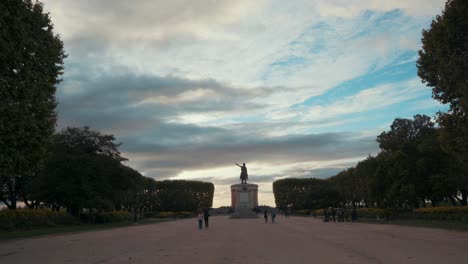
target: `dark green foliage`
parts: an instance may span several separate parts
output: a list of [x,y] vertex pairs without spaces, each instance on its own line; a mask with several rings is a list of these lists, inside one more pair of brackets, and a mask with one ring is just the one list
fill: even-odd
[[[44,170],[32,181],[28,184],[22,195],[26,204],[32,207],[40,205],[47,205],[57,209],[65,207],[70,214],[81,218],[84,222],[93,223],[120,221],[126,221],[130,218],[130,213],[105,212],[123,210],[130,212],[134,219],[144,215],[144,212],[171,211],[186,211],[193,212],[200,208],[211,208],[214,192],[214,184],[196,181],[164,181],[158,182],[151,178],[144,177],[137,171],[121,163],[125,160],[120,154],[115,138],[111,135],[104,135],[87,127],[82,128],[67,128],[55,135],[48,159]],[[87,213],[81,215],[82,210],[87,209]]]
[[163,211],[165,212],[148,212],[144,214],[144,217],[149,218],[189,218],[194,217],[196,216],[194,212],[181,211],[171,212],[167,212]]
[[385,212],[394,212],[386,214],[389,218],[396,212],[401,212],[424,206],[429,201],[435,206],[442,202],[456,204],[455,200],[460,200],[461,205],[464,205],[458,191],[464,187],[464,182],[461,178],[462,167],[448,155],[441,147],[440,136],[441,129],[435,128],[434,124],[428,116],[417,115],[412,119],[395,119],[389,130],[381,133],[377,139],[383,151],[375,157],[370,157],[358,163],[356,167],[345,170],[326,180],[312,179],[288,179],[278,180],[273,183],[276,205],[283,209],[292,204],[295,210],[316,209],[334,206],[353,208],[358,207],[373,207],[386,208]]
[[28,0],[1,0],[0,5],[0,150],[0,200],[6,203],[9,208],[14,209],[19,195],[41,168],[55,127],[56,115],[54,111],[56,105],[55,94],[56,86],[60,81],[59,77],[62,73],[64,54],[62,41],[53,32],[53,26],[48,14],[43,12],[42,4]]
[[441,150],[438,138],[438,131],[429,117],[424,115],[417,115],[412,119],[396,119],[391,126],[389,131],[382,132],[377,138],[382,150],[378,160],[380,161],[375,175],[376,179],[379,184],[375,186],[382,195],[376,200],[382,205],[386,207],[407,208],[417,207],[426,200],[431,200],[435,205],[440,200],[451,195],[457,191],[454,188],[446,190],[439,189],[439,193],[436,192],[434,186],[434,178],[448,177],[449,172],[448,167],[449,163],[448,156]]
[[214,194],[214,186],[212,183],[195,181],[175,180],[164,180],[156,183],[158,203],[158,211],[191,211],[193,212],[200,208],[211,208]]
[[424,83],[433,88],[433,97],[445,104],[450,104],[451,111],[456,113],[462,111],[466,113],[468,109],[468,103],[467,99],[468,93],[468,29],[468,2],[465,0],[448,0],[446,4],[445,9],[441,15],[437,15],[433,21],[429,30],[423,30],[422,35],[422,50],[419,51],[419,58],[417,63],[418,73]]
[[123,192],[136,185],[141,175],[137,172],[121,164],[124,159],[117,150],[118,144],[114,143],[114,137],[109,135],[102,135],[98,132],[90,130],[87,126],[83,128],[67,128],[54,136],[53,147],[44,171],[40,176],[39,182],[33,182],[41,188],[36,189],[36,193],[29,193],[30,199],[38,199],[52,205],[57,208],[62,206],[67,207],[71,214],[77,216],[83,208],[93,208],[99,210],[115,210],[115,203]]
[[466,206],[468,201],[468,79],[468,1],[462,0],[448,0],[444,11],[433,20],[430,29],[422,31],[422,50],[419,51],[418,74],[426,85],[432,88],[434,98],[444,104],[449,104],[450,108],[448,113],[438,113],[438,122],[441,127],[441,146],[451,157],[459,175],[458,179],[461,196],[460,202]]
[[107,223],[120,222],[131,221],[131,215],[129,212],[123,211],[110,211],[112,212],[107,212],[99,213],[95,215],[95,222],[98,223]]
[[61,211],[60,212],[54,211],[47,209],[20,209],[16,210],[0,210],[0,230],[10,231],[11,230],[17,230],[38,228],[45,227],[50,227],[60,225],[67,225],[77,223],[76,219],[71,216],[65,212]]
[[339,201],[338,193],[327,180],[315,179],[312,178],[308,179],[295,179],[289,178],[276,181],[273,184],[273,190],[275,197],[275,202],[278,208],[285,209],[289,206],[293,206],[294,210],[313,209],[317,209],[330,206]]
[[415,219],[438,220],[461,221],[468,222],[468,207],[436,207],[432,208],[421,208],[414,211],[403,216],[408,218]]

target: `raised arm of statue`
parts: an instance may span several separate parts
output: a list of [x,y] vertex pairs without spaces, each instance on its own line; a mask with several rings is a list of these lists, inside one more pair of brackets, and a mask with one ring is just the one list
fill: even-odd
[[236,163],[235,163],[237,166],[242,167],[242,166]]

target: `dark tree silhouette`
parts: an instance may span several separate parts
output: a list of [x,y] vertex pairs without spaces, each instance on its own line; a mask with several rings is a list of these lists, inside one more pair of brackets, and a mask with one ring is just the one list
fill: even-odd
[[1,0],[0,5],[0,150],[0,199],[11,209],[15,209],[18,198],[24,187],[39,171],[46,156],[46,150],[50,142],[55,127],[56,117],[54,110],[56,106],[55,94],[56,86],[60,81],[59,77],[62,73],[63,67],[63,60],[66,56],[63,50],[63,44],[59,37],[53,33],[53,25],[48,14],[44,13],[42,3],[29,0]]

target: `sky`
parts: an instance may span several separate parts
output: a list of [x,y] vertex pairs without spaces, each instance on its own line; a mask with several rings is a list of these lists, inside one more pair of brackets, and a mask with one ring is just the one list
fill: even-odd
[[307,1],[251,0],[224,1],[212,0],[134,0],[42,0],[64,44],[67,55],[63,79],[57,90],[58,131],[68,126],[88,126],[103,133],[115,135],[129,166],[154,179],[187,179],[213,182],[215,186],[214,207],[230,205],[230,185],[239,183],[240,168],[234,164],[246,162],[250,182],[259,185],[259,205],[274,205],[272,182],[285,178],[328,178],[364,159],[379,152],[376,136],[387,129],[395,118],[411,118],[416,114],[434,115],[445,108],[431,98],[431,89],[422,84],[417,75],[416,63],[421,45],[421,32],[443,8],[445,0],[311,0]]

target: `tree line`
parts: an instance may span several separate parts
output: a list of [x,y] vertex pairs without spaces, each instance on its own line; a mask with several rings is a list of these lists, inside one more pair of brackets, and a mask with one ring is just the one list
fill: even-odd
[[273,189],[277,206],[281,208],[293,204],[295,209],[317,209],[332,206],[353,206],[404,209],[411,209],[426,206],[427,202],[437,207],[440,203],[467,206],[467,196],[468,178],[464,172],[464,165],[456,161],[448,152],[444,150],[441,135],[443,128],[437,127],[430,117],[423,115],[417,115],[412,119],[395,119],[389,130],[381,133],[377,138],[381,151],[378,155],[368,157],[360,162],[354,167],[349,168],[327,179],[284,179],[273,182]]
[[343,171],[326,180],[314,179],[284,179],[273,183],[276,205],[282,207],[293,204],[296,209],[314,209],[342,205],[404,209],[416,208],[430,203],[434,206],[444,203],[455,205],[467,206],[468,200],[468,32],[468,1],[460,0],[448,0],[442,13],[434,18],[429,29],[422,31],[422,48],[419,52],[419,58],[417,62],[418,74],[424,84],[432,88],[433,98],[441,103],[450,106],[447,112],[438,112],[434,120],[425,115],[415,115],[412,119],[396,118],[388,129],[376,137],[381,151],[377,156],[370,156],[353,167]]
[[[87,127],[80,128],[68,127],[60,132],[53,135],[50,147],[42,168],[33,174],[25,175],[18,179],[3,177],[0,200],[4,202],[10,209],[15,209],[16,205],[13,202],[19,199],[29,208],[35,208],[47,206],[57,210],[64,207],[71,215],[78,216],[84,208],[96,211],[125,210],[129,211],[136,210],[140,212],[149,211],[194,211],[198,208],[211,208],[214,191],[214,184],[205,182],[176,180],[156,181],[152,178],[142,176],[139,172],[124,164],[127,158],[122,157],[118,149],[121,144],[115,143],[115,136],[102,134]],[[13,182],[16,186],[17,193],[11,186]]]
[[57,104],[55,94],[57,86],[60,82],[64,67],[64,60],[67,56],[61,38],[53,32],[54,27],[49,14],[44,12],[42,3],[30,0],[1,0],[0,5],[0,199],[9,209],[16,209],[19,201],[24,202],[27,207],[34,208],[48,206],[54,209],[66,208],[73,215],[79,215],[83,208],[99,211],[110,210],[140,210],[195,211],[198,207],[212,207],[214,188],[212,183],[192,181],[158,181],[142,176],[139,172],[124,164],[126,158],[122,157],[114,136],[102,134],[87,127],[77,128],[69,127],[57,133],[55,131],[57,116],[55,109]]

